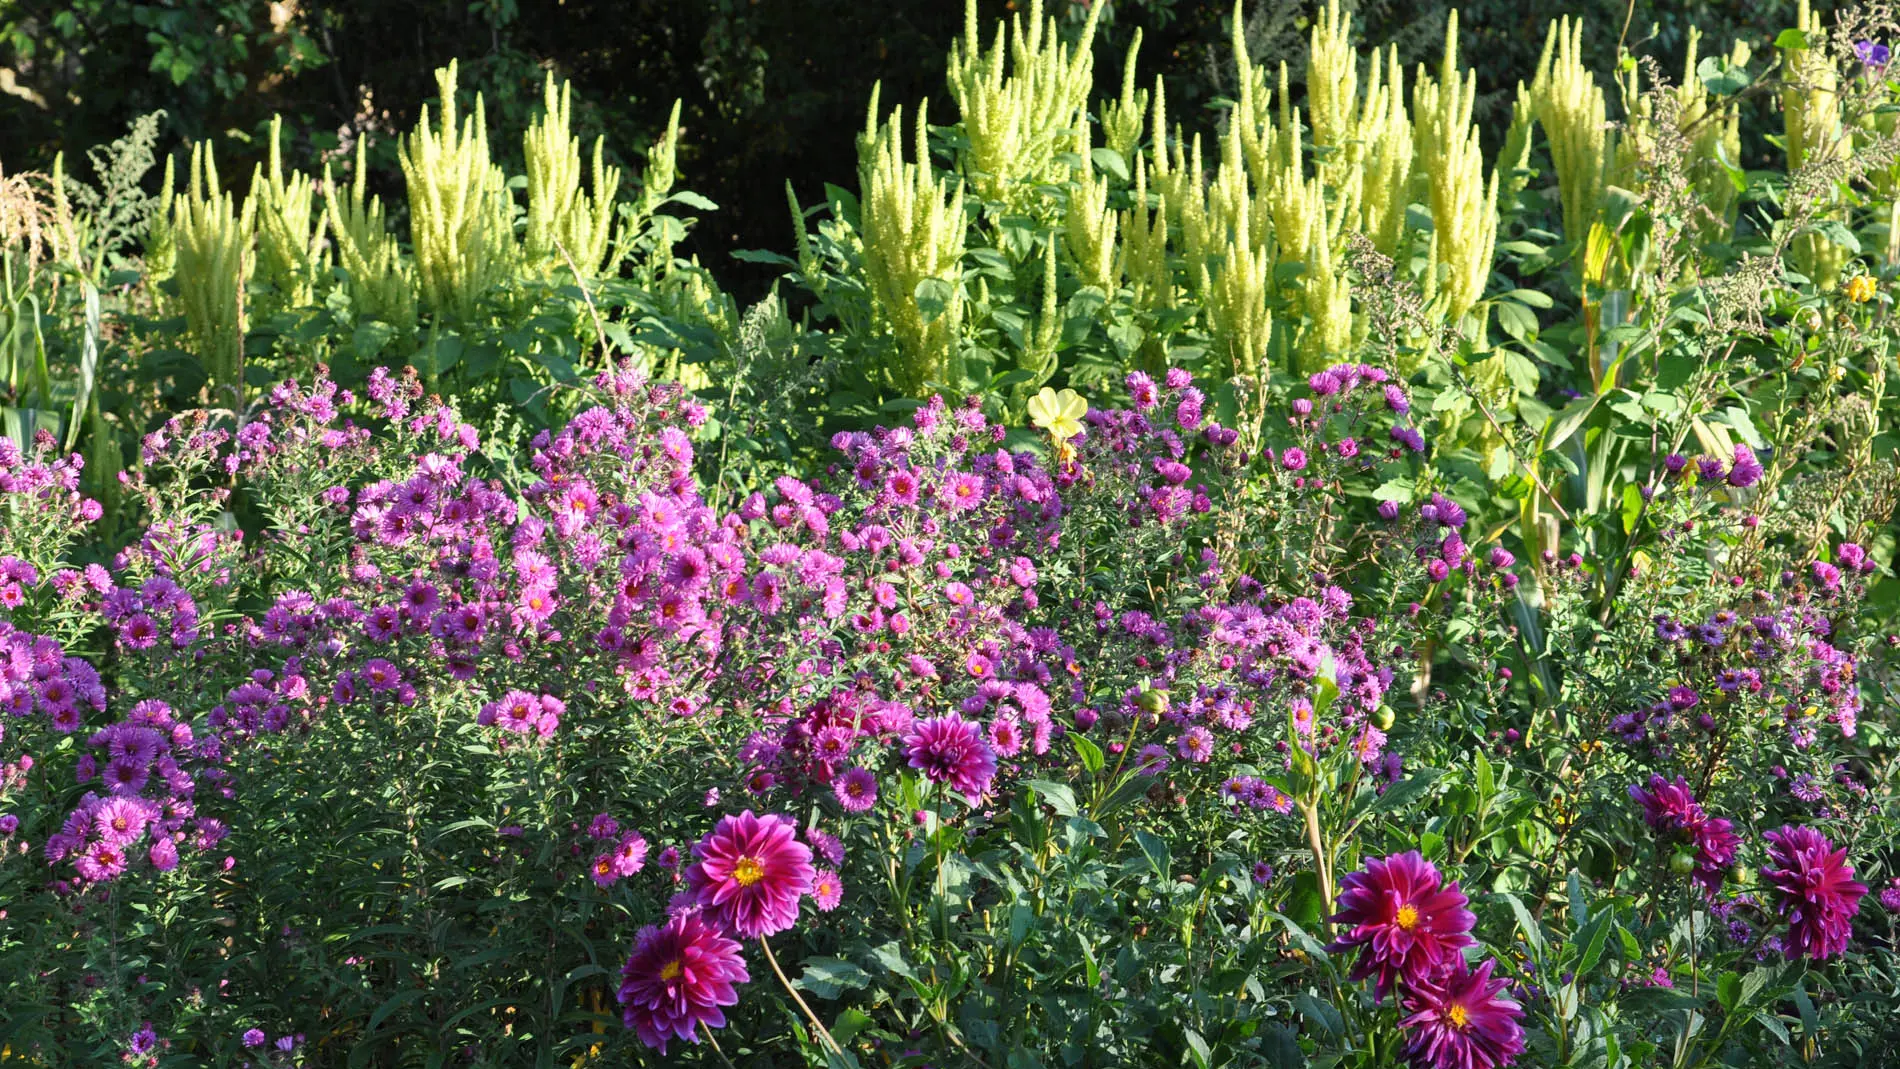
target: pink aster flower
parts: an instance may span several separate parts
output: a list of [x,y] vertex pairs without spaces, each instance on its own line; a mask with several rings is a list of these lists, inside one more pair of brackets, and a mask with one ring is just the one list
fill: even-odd
[[649,848],[646,839],[636,831],[628,831],[611,854],[614,870],[617,875],[623,877],[631,876],[637,873],[644,867]]
[[590,866],[590,875],[597,886],[604,888],[611,886],[621,878],[620,873],[616,869],[615,856],[612,852],[600,854],[595,858]]
[[1344,876],[1338,898],[1339,912],[1330,919],[1346,932],[1330,949],[1362,948],[1351,976],[1355,980],[1375,977],[1375,998],[1380,1000],[1397,979],[1411,985],[1441,972],[1462,947],[1474,944],[1469,932],[1476,921],[1455,881],[1446,887],[1437,869],[1416,851],[1366,861],[1365,869]]
[[675,914],[664,926],[648,926],[639,931],[633,951],[622,970],[622,982],[617,995],[626,1025],[634,1029],[642,1042],[664,1054],[672,1037],[697,1042],[696,1027],[719,1028],[726,1024],[722,1008],[738,1002],[735,986],[750,980],[737,943],[706,922],[699,913]]
[[1408,1013],[1399,1023],[1408,1033],[1405,1052],[1414,1069],[1497,1069],[1512,1065],[1525,1048],[1520,1005],[1502,993],[1508,982],[1491,976],[1495,962],[1488,959],[1470,971],[1460,956],[1452,955],[1449,969],[1435,980],[1410,980],[1404,1006]]
[[79,875],[89,881],[102,882],[114,879],[126,870],[127,856],[119,845],[98,841],[76,856],[75,867]]
[[932,781],[946,783],[972,801],[986,793],[996,770],[995,755],[983,738],[980,728],[955,714],[915,722],[903,739],[909,766],[920,770]]
[[1206,763],[1213,755],[1213,740],[1211,734],[1203,727],[1195,726],[1187,729],[1177,740],[1177,750],[1181,757],[1195,763]]
[[852,767],[833,780],[833,792],[840,805],[848,812],[863,812],[873,807],[877,798],[877,783],[874,775],[863,767]]
[[778,815],[756,816],[750,809],[737,816],[723,817],[713,831],[693,847],[694,862],[685,873],[697,901],[714,923],[747,939],[767,936],[790,927],[797,919],[800,897],[810,892],[814,872],[811,849],[797,840],[794,823]]
[[1843,952],[1851,935],[1851,919],[1858,913],[1860,900],[1868,888],[1853,879],[1854,868],[1846,862],[1846,849],[1836,850],[1826,837],[1810,827],[1786,825],[1765,835],[1771,864],[1762,868],[1761,876],[1779,892],[1778,911],[1790,923],[1785,952],[1789,960],[1805,956],[1820,961]]
[[837,873],[829,869],[817,869],[813,882],[811,894],[816,908],[821,912],[830,912],[838,906],[842,899],[842,883]]

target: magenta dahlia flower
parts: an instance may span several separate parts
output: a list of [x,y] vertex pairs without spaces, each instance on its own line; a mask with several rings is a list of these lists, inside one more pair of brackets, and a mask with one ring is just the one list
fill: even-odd
[[738,816],[723,817],[713,831],[693,847],[694,862],[686,871],[688,886],[712,922],[745,938],[765,937],[790,927],[797,920],[800,898],[810,892],[815,872],[810,848],[797,840],[794,823],[779,815],[755,816],[749,809]]
[[1854,880],[1854,868],[1846,862],[1846,849],[1836,850],[1826,837],[1810,827],[1787,825],[1765,834],[1771,865],[1762,867],[1761,877],[1779,892],[1778,911],[1791,925],[1784,949],[1789,960],[1805,956],[1820,961],[1844,951],[1851,935],[1851,920],[1857,913],[1867,886]]
[[1671,783],[1659,775],[1652,775],[1647,788],[1635,785],[1628,787],[1629,796],[1643,807],[1645,820],[1659,836],[1684,842],[1694,848],[1692,878],[1709,896],[1717,893],[1739,851],[1740,841],[1728,819],[1710,817],[1696,800],[1689,785],[1680,777]]
[[642,1042],[664,1054],[672,1037],[697,1042],[696,1028],[702,1024],[709,1028],[723,1027],[726,1022],[721,1007],[737,1004],[735,986],[750,980],[737,942],[716,931],[700,914],[688,912],[673,916],[664,926],[644,926],[637,935],[634,949],[622,971],[622,982],[617,995],[626,1025],[634,1029]]
[[978,725],[953,714],[916,722],[903,740],[909,765],[920,770],[932,781],[947,783],[973,802],[987,792],[996,768],[995,755],[985,741]]
[[1340,911],[1330,919],[1346,931],[1330,949],[1362,948],[1351,976],[1355,980],[1375,977],[1375,998],[1381,1001],[1396,979],[1411,985],[1440,973],[1462,948],[1475,942],[1469,934],[1476,920],[1456,882],[1444,886],[1437,868],[1415,851],[1367,861],[1364,869],[1344,876],[1338,900]]
[[1663,833],[1691,832],[1705,820],[1705,814],[1686,781],[1679,777],[1672,783],[1660,776],[1652,774],[1647,789],[1633,784],[1628,789],[1629,796],[1643,807],[1645,820],[1653,830]]
[[1410,982],[1403,1005],[1408,1013],[1399,1023],[1408,1033],[1405,1052],[1414,1069],[1501,1069],[1512,1064],[1525,1048],[1521,1006],[1503,993],[1508,981],[1491,977],[1495,961],[1484,960],[1473,972],[1459,955],[1451,955],[1449,969],[1437,979]]
[[1693,842],[1696,848],[1696,855],[1692,878],[1711,898],[1718,893],[1739,852],[1740,840],[1730,821],[1724,818],[1711,818],[1693,830]]

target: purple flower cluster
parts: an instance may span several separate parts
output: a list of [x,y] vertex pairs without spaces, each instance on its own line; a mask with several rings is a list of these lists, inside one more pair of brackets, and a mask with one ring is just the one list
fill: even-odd
[[[1666,759],[1721,731],[1725,720],[1760,715],[1778,717],[1789,745],[1798,752],[1812,748],[1823,724],[1831,725],[1844,738],[1854,738],[1862,706],[1856,658],[1832,644],[1835,620],[1827,605],[1799,586],[1778,595],[1763,590],[1730,608],[1717,609],[1695,624],[1664,615],[1655,621],[1655,636],[1684,671],[1681,681],[1645,708],[1612,717],[1608,728],[1624,745]],[[1842,549],[1840,560],[1865,563],[1865,554],[1850,544]]]
[[105,883],[119,878],[141,856],[158,872],[170,871],[179,865],[181,847],[204,851],[217,847],[229,830],[221,820],[197,814],[196,782],[188,767],[217,754],[216,741],[196,738],[189,723],[177,719],[165,702],[150,698],[137,704],[120,720],[93,734],[87,743],[105,757],[103,764],[90,753],[80,758],[81,781],[98,780],[107,793],[88,792],[56,832],[49,836],[43,849],[48,862],[70,861],[81,883]]

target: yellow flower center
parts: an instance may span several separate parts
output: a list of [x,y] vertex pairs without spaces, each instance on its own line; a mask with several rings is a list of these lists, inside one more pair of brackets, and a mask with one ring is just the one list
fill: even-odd
[[1409,931],[1416,927],[1419,921],[1419,911],[1413,906],[1408,904],[1401,907],[1396,914],[1395,920],[1401,929]]
[[1447,1012],[1446,1017],[1455,1028],[1464,1029],[1469,1023],[1469,1013],[1462,1004],[1453,1003]]
[[733,868],[732,873],[734,880],[742,887],[749,887],[757,883],[765,877],[765,870],[759,860],[751,857],[745,856],[740,858]]
[[663,965],[659,973],[661,979],[667,981],[675,980],[681,976],[683,971],[683,961],[676,958]]

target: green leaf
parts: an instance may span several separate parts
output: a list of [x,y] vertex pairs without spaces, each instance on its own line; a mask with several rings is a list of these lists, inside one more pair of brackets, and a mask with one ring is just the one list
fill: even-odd
[[1527,942],[1535,951],[1542,952],[1546,945],[1541,927],[1521,900],[1514,894],[1501,891],[1500,895],[1510,906]]
[[1547,451],[1556,451],[1582,426],[1594,409],[1601,395],[1593,395],[1576,399],[1555,415],[1547,427],[1543,449]]
[[951,283],[937,278],[926,278],[919,281],[914,288],[913,296],[925,324],[932,323],[944,314],[954,296],[955,291]]
[[1851,230],[1841,220],[1829,219],[1820,222],[1812,228],[1833,243],[1845,249],[1851,255],[1859,255],[1863,249]]
[[1317,960],[1324,961],[1329,956],[1325,945],[1291,918],[1282,914],[1268,912],[1267,917],[1284,925],[1292,941],[1303,951]]
[[1090,159],[1094,166],[1113,176],[1123,183],[1130,181],[1130,176],[1127,164],[1120,153],[1106,147],[1097,147],[1090,152]]
[[1073,790],[1068,786],[1045,779],[1034,779],[1026,781],[1026,785],[1032,788],[1043,803],[1051,806],[1059,816],[1067,817],[1078,815],[1077,803]]
[[1376,815],[1394,811],[1413,803],[1429,789],[1444,774],[1443,770],[1431,768],[1419,768],[1404,780],[1390,786],[1372,802],[1368,809],[1368,815]]
[[715,211],[719,208],[715,203],[702,195],[689,191],[681,191],[670,195],[664,203],[677,203],[703,211]]
[[1344,1036],[1345,1030],[1345,1023],[1338,1010],[1308,993],[1302,993],[1294,998],[1293,1005],[1304,1017],[1324,1030],[1328,1036],[1336,1038]]
[[[64,448],[69,451],[74,448],[94,390],[100,354],[101,320],[99,293],[90,281],[81,279],[84,296],[84,327],[78,378],[71,416],[66,429]],[[109,477],[115,473],[104,473]]]
[[872,949],[870,953],[874,960],[895,975],[913,979],[916,975],[913,968],[904,957],[902,949],[898,943],[893,941]]
[[414,988],[399,992],[382,1002],[372,1014],[364,1030],[364,1037],[373,1034],[381,1023],[397,1010],[407,1003],[416,1001],[432,993],[433,988]]
[[1171,855],[1168,843],[1144,829],[1135,829],[1134,838],[1155,874],[1164,880],[1170,876]]
[[1818,1034],[1818,1015],[1812,1002],[1805,990],[1805,982],[1797,984],[1792,995],[1801,1019],[1804,1038],[1812,1038]]
[[1802,49],[1808,47],[1808,35],[1803,29],[1790,28],[1782,30],[1775,39],[1774,45],[1777,49],[1786,50]]
[[1611,927],[1611,916],[1607,911],[1592,919],[1591,923],[1573,937],[1572,945],[1582,947],[1575,971],[1581,977],[1589,974],[1602,958]]
[[1731,65],[1726,57],[1710,56],[1702,59],[1697,65],[1696,74],[1711,93],[1720,96],[1728,96],[1740,91],[1751,79],[1744,68]]
[[835,957],[817,957],[806,960],[803,973],[797,982],[799,986],[825,999],[835,999],[844,991],[867,987],[873,978],[865,970],[850,962]]
[[[1195,1064],[1201,1069],[1210,1069],[1211,1063],[1211,1053],[1204,1038],[1192,1028],[1184,1028],[1184,1037]],[[1097,152],[1103,151],[1098,148]]]
[[1099,773],[1105,766],[1103,751],[1083,735],[1071,733],[1070,737],[1074,740],[1078,752],[1081,757],[1085,769],[1091,773]]
[[1718,1002],[1725,1011],[1733,1013],[1741,997],[1742,978],[1733,972],[1724,972],[1719,977],[1717,983],[1717,992]]
[[849,1042],[872,1024],[871,1018],[860,1010],[853,1008],[846,1008],[835,1019],[829,1030],[834,1040],[842,1044]]

